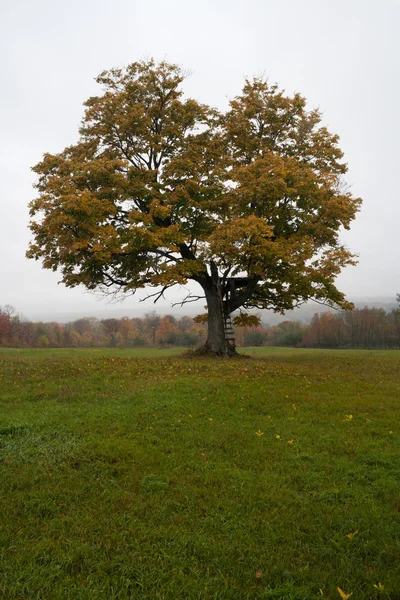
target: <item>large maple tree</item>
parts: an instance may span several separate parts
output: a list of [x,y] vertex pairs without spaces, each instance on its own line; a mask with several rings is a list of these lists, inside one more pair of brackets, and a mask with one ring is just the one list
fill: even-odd
[[[307,110],[305,99],[300,95],[289,96],[262,78],[246,81],[242,93],[231,101],[228,112],[222,113],[183,95],[181,87],[185,75],[176,65],[150,60],[103,72],[96,80],[103,88],[101,95],[87,99],[78,143],[57,154],[45,154],[42,161],[32,169],[38,174],[38,196],[30,205],[33,239],[26,256],[43,260],[43,267],[62,272],[62,281],[69,287],[80,285],[129,293],[148,286],[156,286],[155,300],[169,287],[192,280],[201,286],[208,309],[208,338],[205,346],[210,353],[223,355],[235,353],[232,341],[225,335],[230,313],[238,309],[256,307],[283,311],[311,298],[347,309],[350,305],[335,285],[335,278],[344,266],[355,263],[355,258],[339,241],[340,228],[348,228],[361,203],[342,184],[347,169],[336,137],[321,125],[320,112]],[[202,295],[185,298],[193,301]]]

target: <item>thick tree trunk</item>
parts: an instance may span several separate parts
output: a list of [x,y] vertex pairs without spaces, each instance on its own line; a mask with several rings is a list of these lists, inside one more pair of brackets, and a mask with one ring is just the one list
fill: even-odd
[[[228,287],[225,281],[224,290],[222,287],[217,266],[212,260],[209,265],[211,273],[196,281],[203,287],[207,303],[208,313],[208,336],[204,348],[207,354],[218,356],[233,356],[237,355],[235,342],[235,338],[230,316],[232,311],[231,300],[231,295]],[[237,308],[241,305],[236,299]]]
[[228,349],[225,337],[224,320],[222,300],[216,290],[217,289],[206,291],[206,296],[208,311],[208,336],[205,346],[206,350],[213,354],[224,356],[228,356]]
[[208,310],[208,336],[205,345],[205,350],[211,354],[222,356],[233,356],[237,354],[236,351],[233,331],[227,331],[226,316],[224,310],[224,303],[219,290],[218,286],[212,285],[205,292]]

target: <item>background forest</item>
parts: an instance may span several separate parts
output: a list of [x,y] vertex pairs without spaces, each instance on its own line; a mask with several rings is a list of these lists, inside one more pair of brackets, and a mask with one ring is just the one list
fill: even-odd
[[[161,316],[154,311],[146,313],[143,318],[131,318],[127,317],[99,319],[93,317],[81,318],[67,323],[49,322],[31,322],[18,315],[13,307],[7,306],[0,309],[0,346],[11,347],[167,347],[175,346],[186,347],[197,347],[204,343],[207,333],[207,324],[189,316],[176,317],[172,315]],[[254,346],[276,346],[334,348],[366,348],[395,349],[400,348],[400,306],[391,310],[367,306],[350,311],[315,313],[310,322],[306,323],[296,320],[283,319],[278,325],[270,326],[262,319],[260,326],[235,327],[236,342],[239,347]]]

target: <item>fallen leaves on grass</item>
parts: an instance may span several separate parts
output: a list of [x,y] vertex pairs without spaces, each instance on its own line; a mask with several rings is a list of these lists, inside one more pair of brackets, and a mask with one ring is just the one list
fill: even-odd
[[352,595],[352,593],[348,594],[343,591],[339,586],[337,589],[340,596],[341,596],[342,600],[348,600]]
[[380,582],[377,583],[379,584],[373,584],[373,587],[379,590],[379,591],[383,591],[384,589],[384,585]]

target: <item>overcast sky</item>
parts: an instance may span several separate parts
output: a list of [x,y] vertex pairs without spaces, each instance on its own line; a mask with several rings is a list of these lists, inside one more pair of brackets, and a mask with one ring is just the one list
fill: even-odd
[[[180,64],[192,74],[183,86],[188,95],[222,109],[226,107],[228,99],[240,92],[245,76],[264,74],[289,92],[299,92],[307,98],[310,108],[318,107],[323,111],[323,123],[340,136],[340,144],[349,167],[347,178],[354,194],[364,199],[361,213],[343,238],[351,250],[359,254],[359,266],[344,271],[338,280],[339,288],[351,297],[394,297],[400,290],[399,240],[400,210],[398,177],[400,128],[399,116],[400,0],[179,0],[68,0],[0,0],[1,89],[0,100],[0,305],[11,304],[28,318],[57,319],[66,314],[91,315],[114,311],[114,307],[79,288],[71,290],[58,283],[60,275],[42,269],[39,263],[25,258],[29,237],[27,204],[34,196],[32,166],[38,162],[44,152],[59,152],[76,141],[84,99],[101,91],[93,79],[103,70],[152,57]],[[133,316],[138,302],[130,297],[122,306],[123,312]],[[158,310],[164,312],[179,295],[171,293]],[[152,310],[154,306],[150,303],[140,309]]]

